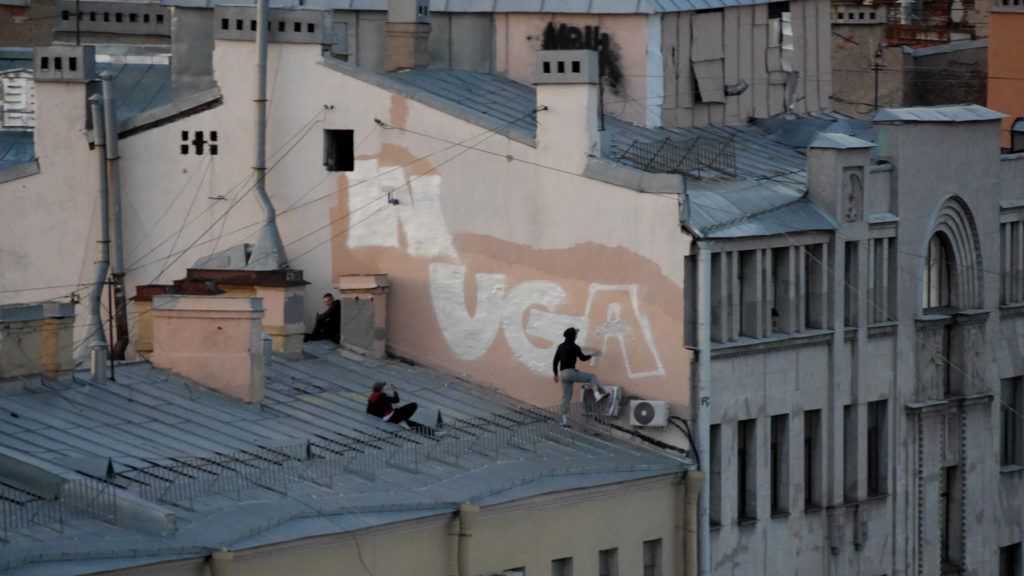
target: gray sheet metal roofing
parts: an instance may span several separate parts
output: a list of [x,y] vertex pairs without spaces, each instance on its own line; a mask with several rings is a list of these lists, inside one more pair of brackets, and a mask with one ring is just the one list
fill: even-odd
[[1008,117],[1004,114],[978,105],[962,105],[898,108],[884,108],[878,111],[872,119],[876,122],[968,122],[997,120]]
[[[823,130],[853,134],[871,133],[865,125],[830,116],[782,118],[734,126],[714,126],[686,129],[642,127],[606,114],[605,128],[601,135],[601,153],[603,158],[633,169],[644,169],[624,153],[634,141],[654,142],[667,139],[684,142],[699,138],[733,142],[736,174],[726,174],[712,170],[702,170],[698,177],[688,177],[690,219],[686,224],[700,238],[727,238],[834,229],[836,222],[806,197],[806,158],[804,150],[818,132]],[[438,70],[415,70],[376,75],[340,64],[337,69],[361,77],[460,118],[508,135],[522,142],[534,142],[536,89],[503,77],[468,71]]]
[[10,131],[0,130],[0,172],[10,168],[33,161],[34,156],[34,136],[33,132],[27,131]]
[[[6,453],[13,451],[66,474],[106,475],[142,503],[174,512],[178,519],[175,533],[164,535],[105,524],[89,517],[64,522],[62,531],[39,527],[7,532],[7,543],[0,545],[0,571],[17,574],[86,572],[111,563],[144,564],[190,555],[205,555],[209,549],[250,547],[327,533],[338,533],[412,518],[452,513],[463,500],[486,505],[552,492],[679,473],[691,467],[687,462],[648,448],[574,430],[560,430],[549,414],[487,389],[427,369],[398,362],[344,356],[325,343],[307,344],[307,357],[290,361],[276,357],[268,368],[265,402],[248,406],[141,362],[117,367],[117,382],[91,386],[79,381],[32,378],[0,384],[0,431]],[[398,385],[403,402],[417,401],[422,422],[434,424],[438,410],[445,416],[447,434],[438,441],[423,438],[364,413],[367,392],[378,379]],[[228,494],[197,487],[195,476],[232,454],[262,465],[258,486],[250,483]],[[444,446],[462,449],[415,459]],[[370,467],[368,457],[381,454]],[[536,443],[516,443],[528,437]]]
[[[656,14],[722,8],[732,6],[767,4],[771,0],[431,0],[429,9],[433,12],[466,13],[533,13],[556,14]],[[304,8],[342,10],[387,11],[387,0],[307,0],[301,4]],[[255,2],[240,0],[163,0],[161,4],[169,6],[207,7],[217,4],[251,4]],[[296,8],[295,0],[270,0],[270,7]]]

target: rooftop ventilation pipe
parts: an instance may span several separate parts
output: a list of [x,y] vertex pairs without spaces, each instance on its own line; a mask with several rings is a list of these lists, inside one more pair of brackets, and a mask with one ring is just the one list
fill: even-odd
[[102,100],[98,94],[90,97],[90,105],[92,113],[94,140],[99,161],[100,227],[100,235],[97,241],[98,257],[94,282],[90,295],[91,314],[90,321],[90,331],[93,339],[91,345],[91,380],[97,383],[105,381],[105,371],[108,354],[108,346],[103,329],[101,313],[101,298],[109,266],[109,223],[107,173],[106,165]]
[[250,270],[278,270],[288,266],[283,244],[276,223],[276,212],[265,189],[266,166],[266,130],[267,72],[266,68],[267,56],[267,28],[268,0],[258,0],[256,30],[257,57],[255,111],[255,150],[254,175],[257,198],[264,213],[264,223],[257,238],[246,268]]
[[102,125],[105,132],[106,158],[107,166],[106,170],[109,194],[108,200],[112,227],[111,279],[113,283],[116,336],[114,344],[110,351],[111,358],[118,360],[124,360],[129,338],[126,307],[126,298],[124,280],[123,251],[123,236],[119,171],[118,162],[119,158],[116,110],[111,77],[104,77],[102,81],[104,120]]

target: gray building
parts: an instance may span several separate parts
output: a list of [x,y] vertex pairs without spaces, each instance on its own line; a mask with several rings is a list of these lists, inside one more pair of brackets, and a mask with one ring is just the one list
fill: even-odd
[[707,503],[713,571],[717,573],[820,574],[1021,574],[1022,375],[1020,305],[1024,298],[1022,255],[1024,156],[999,153],[999,114],[977,106],[882,110],[874,119],[873,130],[817,134],[807,149],[807,173],[780,176],[776,181],[796,177],[795,189],[807,192],[789,198],[765,181],[740,186],[690,182],[690,227],[695,237],[689,280],[695,384],[704,420],[710,491]]

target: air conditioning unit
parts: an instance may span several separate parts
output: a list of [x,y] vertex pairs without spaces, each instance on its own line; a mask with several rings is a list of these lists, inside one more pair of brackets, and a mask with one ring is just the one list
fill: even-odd
[[621,403],[621,387],[617,386],[601,386],[606,394],[599,401],[595,398],[591,389],[584,390],[582,401],[583,406],[582,413],[586,415],[596,415],[614,417],[619,415]]
[[667,401],[644,400],[630,400],[630,424],[634,426],[651,427],[663,427],[667,425],[669,413],[669,405]]

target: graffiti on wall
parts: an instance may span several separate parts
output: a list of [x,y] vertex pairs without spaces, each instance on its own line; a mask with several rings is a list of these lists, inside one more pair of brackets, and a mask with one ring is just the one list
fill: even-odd
[[[403,238],[405,249],[410,256],[431,260],[429,267],[430,300],[443,336],[454,357],[466,361],[478,360],[493,348],[500,332],[516,360],[538,374],[550,374],[553,354],[566,327],[575,326],[580,332],[578,344],[598,346],[608,355],[620,355],[628,377],[635,379],[666,374],[648,319],[642,313],[637,284],[589,284],[585,306],[567,313],[569,295],[560,283],[547,280],[532,280],[510,286],[506,274],[481,272],[475,274],[476,291],[472,315],[467,309],[466,282],[469,271],[459,260],[440,205],[441,176],[434,174],[407,177],[400,167],[378,167],[376,160],[358,160],[350,176],[349,211],[383,209],[348,231],[348,248],[373,247],[401,248]],[[388,197],[399,200],[397,204],[388,203]]]
[[599,73],[606,85],[613,93],[618,94],[623,80],[623,74],[609,35],[600,31],[600,26],[586,26],[582,28],[561,24],[557,26],[549,22],[543,33],[542,50],[571,50],[586,49],[598,52],[599,66]]

